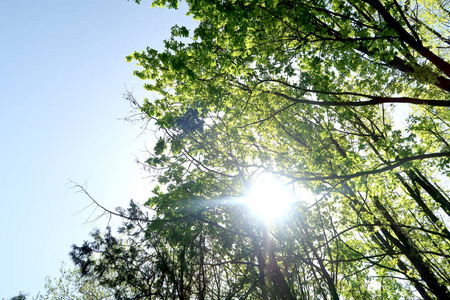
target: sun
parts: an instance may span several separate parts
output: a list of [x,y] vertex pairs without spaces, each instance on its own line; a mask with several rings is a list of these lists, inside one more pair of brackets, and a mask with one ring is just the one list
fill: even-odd
[[249,192],[243,200],[244,204],[249,208],[250,212],[262,220],[267,223],[282,219],[297,200],[292,190],[291,190],[279,180],[267,173],[264,173],[259,175],[250,188]]

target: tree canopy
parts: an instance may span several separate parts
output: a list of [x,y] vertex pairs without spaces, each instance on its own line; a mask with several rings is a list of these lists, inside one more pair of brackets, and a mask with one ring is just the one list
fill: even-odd
[[[127,95],[138,111],[158,129],[158,141],[145,164],[158,183],[145,206],[154,210],[153,216],[132,202],[129,208],[115,213],[125,218],[120,237],[114,237],[110,231],[93,233],[94,240],[73,248],[71,256],[84,274],[115,290],[116,299],[410,299],[450,299],[450,271],[450,201],[448,190],[450,146],[450,10],[448,0],[228,0],[222,1],[188,0],[189,13],[199,24],[194,30],[174,25],[162,52],[150,48],[127,57],[141,68],[134,73],[145,82],[145,88],[159,95],[158,99],[140,102]],[[261,173],[270,173],[295,191],[300,199],[281,222],[267,224],[252,215],[241,200]],[[408,120],[401,127],[394,119],[395,112],[408,103]],[[178,0],[155,0],[151,5],[178,8]],[[314,204],[301,200],[305,188],[317,195]]]

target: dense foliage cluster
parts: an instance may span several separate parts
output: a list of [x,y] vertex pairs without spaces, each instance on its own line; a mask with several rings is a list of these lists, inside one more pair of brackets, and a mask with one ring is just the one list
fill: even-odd
[[[159,183],[146,205],[156,211],[150,216],[133,204],[118,214],[126,217],[120,238],[96,232],[93,240],[73,249],[72,256],[84,275],[96,279],[103,286],[113,290],[116,299],[411,299],[450,299],[450,271],[450,200],[447,190],[450,156],[450,6],[447,0],[187,0],[189,15],[199,22],[196,29],[174,26],[163,51],[148,49],[129,56],[142,68],[134,73],[146,82],[145,87],[161,96],[156,100],[146,100],[141,106],[129,95],[138,108],[159,129],[159,139],[146,164]],[[267,224],[251,215],[246,207],[234,200],[243,198],[254,180],[260,173],[270,173],[291,186],[300,198],[302,189],[308,189],[316,195],[315,203],[299,201],[282,222]],[[399,103],[409,103],[407,124],[395,124],[393,116],[399,108]],[[178,0],[154,0],[153,5],[177,8]]]

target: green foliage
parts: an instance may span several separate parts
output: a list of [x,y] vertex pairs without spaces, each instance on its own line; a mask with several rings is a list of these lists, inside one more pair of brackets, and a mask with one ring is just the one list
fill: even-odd
[[52,279],[48,277],[46,280],[45,291],[38,299],[53,300],[67,299],[74,300],[83,300],[90,299],[94,300],[109,299],[113,299],[114,289],[108,289],[100,285],[99,281],[93,280],[92,278],[84,277],[78,269],[71,270],[66,268],[65,264],[62,264],[60,271],[60,277]]
[[[146,89],[160,94],[160,99],[146,102],[139,108],[158,128],[160,136],[146,164],[159,183],[146,205],[156,212],[150,218],[134,204],[121,214],[126,219],[120,231],[123,239],[115,238],[110,232],[93,234],[94,241],[73,249],[72,257],[83,273],[109,288],[117,287],[116,299],[130,299],[140,297],[191,299],[409,299],[417,296],[426,299],[448,299],[450,236],[448,224],[441,220],[442,214],[450,216],[450,199],[445,187],[437,179],[448,180],[449,142],[450,57],[447,44],[448,26],[431,22],[430,13],[442,20],[449,14],[444,1],[379,1],[375,0],[227,1],[188,0],[189,14],[200,23],[193,31],[176,25],[162,52],[150,48],[127,57],[143,67],[134,73],[146,82]],[[314,204],[299,201],[283,222],[267,227],[252,216],[240,202],[257,176],[264,172],[273,174],[299,191],[306,187],[318,197]],[[393,118],[399,101],[413,105],[406,127],[400,128]],[[177,8],[177,1],[154,1],[153,5]]]
[[[35,300],[40,300],[44,298],[38,294],[37,296],[33,297],[30,298],[28,293],[20,292],[19,293],[17,296],[12,296],[14,297],[9,298],[9,300],[28,300],[26,299]],[[5,300],[5,298],[1,298],[4,300]]]
[[26,300],[27,296],[27,295],[21,292],[20,291],[19,295],[13,297],[9,300]]

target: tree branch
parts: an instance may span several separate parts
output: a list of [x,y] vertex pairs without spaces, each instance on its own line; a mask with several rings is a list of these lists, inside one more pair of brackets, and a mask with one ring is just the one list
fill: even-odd
[[[297,103],[307,104],[321,106],[330,107],[334,106],[347,107],[353,107],[364,106],[377,105],[387,103],[402,103],[420,105],[440,106],[445,107],[450,107],[450,100],[434,100],[422,99],[407,97],[392,97],[370,96],[366,95],[364,96],[372,99],[368,101],[350,101],[346,102],[340,101],[326,101],[328,102],[296,98],[289,96],[279,92],[275,92],[265,91],[265,93],[273,94],[284,98],[290,101]],[[329,93],[332,94],[339,94],[337,93]]]
[[298,178],[291,176],[293,182],[303,181],[307,182],[314,181],[339,180],[347,180],[358,177],[377,174],[392,170],[401,166],[408,162],[425,159],[432,158],[446,157],[450,157],[450,152],[441,152],[437,153],[434,153],[419,155],[403,158],[391,163],[390,165],[377,169],[367,171],[357,172],[352,174],[344,175],[332,175],[326,176],[308,177]]

